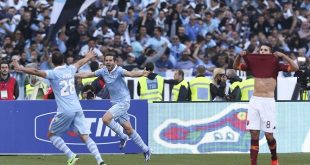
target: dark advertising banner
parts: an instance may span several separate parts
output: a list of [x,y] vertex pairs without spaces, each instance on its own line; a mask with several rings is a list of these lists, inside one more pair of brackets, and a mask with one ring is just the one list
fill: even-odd
[[[0,130],[1,134],[0,139],[0,153],[5,154],[31,154],[60,153],[51,143],[47,136],[48,128],[51,121],[56,112],[56,103],[53,101],[0,101]],[[119,150],[119,141],[120,139],[114,132],[104,125],[101,119],[103,115],[111,106],[110,100],[93,100],[89,101],[80,101],[87,121],[86,123],[91,129],[92,134],[90,135],[96,143],[101,153],[138,153],[143,152],[131,141],[128,142],[126,148],[123,150]],[[145,142],[148,143],[148,108],[146,100],[132,100],[130,108],[128,112],[130,116],[130,121],[132,125],[137,131]],[[87,148],[77,135],[71,129],[62,136],[69,147],[76,153],[89,153]]]

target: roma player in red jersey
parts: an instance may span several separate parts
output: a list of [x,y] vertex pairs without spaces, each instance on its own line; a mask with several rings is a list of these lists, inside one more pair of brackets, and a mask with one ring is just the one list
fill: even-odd
[[[250,130],[251,138],[251,146],[250,151],[251,165],[257,165],[257,158],[259,150],[259,138],[260,130],[264,131],[265,135],[271,154],[271,165],[278,165],[278,161],[276,149],[276,141],[273,135],[273,133],[276,127],[276,117],[274,93],[278,74],[279,71],[291,72],[296,71],[299,69],[297,64],[291,59],[286,55],[280,52],[276,52],[272,53],[272,47],[268,44],[262,44],[259,48],[259,54],[248,54],[244,51],[239,54],[241,55],[237,57],[234,62],[234,69],[252,72],[254,79],[254,91],[253,95],[250,100],[248,107],[247,124],[247,129]],[[280,62],[279,58],[281,58],[287,62],[287,64],[281,63]],[[244,58],[244,63],[241,63],[241,58]]]

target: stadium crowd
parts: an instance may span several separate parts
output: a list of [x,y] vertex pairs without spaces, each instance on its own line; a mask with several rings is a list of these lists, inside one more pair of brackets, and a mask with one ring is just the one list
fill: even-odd
[[[246,0],[242,1],[234,0],[98,0],[83,13],[71,20],[57,33],[57,37],[47,46],[43,45],[43,41],[49,30],[53,0],[0,0],[0,48],[1,74],[0,83],[1,91],[6,88],[3,82],[10,83],[10,75],[15,78],[20,91],[16,93],[15,84],[9,86],[15,96],[6,94],[6,98],[19,99],[42,99],[53,98],[48,80],[14,71],[10,63],[14,60],[19,60],[20,64],[26,67],[38,68],[42,70],[52,69],[51,54],[58,51],[63,54],[67,64],[72,64],[86,54],[91,47],[97,56],[81,68],[78,72],[94,71],[104,66],[104,57],[106,53],[112,53],[117,56],[116,63],[129,71],[146,68],[153,72],[147,79],[152,80],[159,80],[158,77],[165,77],[170,70],[174,71],[174,81],[165,80],[163,83],[175,84],[172,90],[172,101],[204,101],[192,97],[197,91],[189,89],[192,82],[187,83],[184,79],[184,73],[190,73],[195,82],[206,82],[209,86],[211,96],[203,96],[207,101],[214,100],[241,100],[241,91],[234,91],[227,88],[235,82],[241,82],[241,80],[232,69],[234,58],[243,50],[250,52],[256,52],[260,43],[269,43],[275,51],[283,52],[295,60],[299,57],[310,57],[310,0]],[[109,98],[109,94],[104,89],[104,82],[101,78],[91,79],[76,79],[76,85],[77,93],[82,99]],[[141,79],[137,88],[144,88],[146,80]],[[144,95],[149,91],[142,89],[138,89],[140,95]],[[284,72],[281,76],[289,77],[294,75]],[[210,76],[207,80],[200,80],[206,76]],[[11,74],[5,74],[9,68]],[[158,84],[160,90],[164,85]]]

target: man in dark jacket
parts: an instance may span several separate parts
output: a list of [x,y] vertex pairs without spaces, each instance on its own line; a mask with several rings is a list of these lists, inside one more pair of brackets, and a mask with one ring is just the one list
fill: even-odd
[[229,101],[240,101],[241,99],[241,93],[240,84],[242,81],[242,79],[237,75],[235,70],[233,69],[228,69],[227,71],[226,69],[227,80],[228,78],[230,82],[229,93]]
[[184,101],[188,101],[188,83],[185,79],[184,81],[184,74],[183,70],[179,69],[181,70],[176,70],[174,74],[174,79],[172,80],[164,80],[164,82],[169,84],[172,85],[173,85],[171,99],[171,101],[181,102]]

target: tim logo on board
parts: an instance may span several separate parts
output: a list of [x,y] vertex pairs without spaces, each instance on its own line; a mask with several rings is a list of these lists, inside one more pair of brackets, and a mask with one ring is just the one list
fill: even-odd
[[[102,145],[118,143],[120,139],[116,133],[112,131],[109,127],[105,126],[102,121],[101,118],[103,115],[107,110],[83,110],[84,113],[87,121],[87,126],[91,128],[90,129],[92,133],[90,135],[97,145]],[[35,117],[35,128],[34,135],[37,140],[45,142],[50,142],[50,141],[47,137],[47,132],[51,121],[56,113],[57,112],[49,112],[51,113],[47,113],[39,115]],[[63,137],[66,142],[66,144],[71,145],[85,145],[85,144],[81,142],[80,138],[77,138],[78,135],[72,130],[70,130],[65,133]],[[131,123],[134,129],[136,129],[137,123],[137,119],[134,115],[130,114],[129,113]]]

